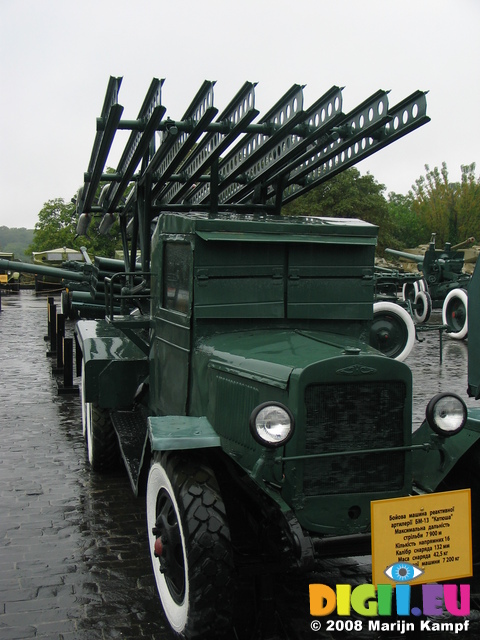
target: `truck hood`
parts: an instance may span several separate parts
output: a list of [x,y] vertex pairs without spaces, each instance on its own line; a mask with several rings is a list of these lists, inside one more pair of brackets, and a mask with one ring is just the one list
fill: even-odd
[[285,388],[294,369],[303,368],[316,362],[330,359],[344,354],[346,349],[358,350],[365,355],[379,355],[378,351],[356,339],[331,333],[297,330],[256,330],[218,334],[201,341],[196,348],[197,353],[202,353],[208,357],[210,367],[283,388]]

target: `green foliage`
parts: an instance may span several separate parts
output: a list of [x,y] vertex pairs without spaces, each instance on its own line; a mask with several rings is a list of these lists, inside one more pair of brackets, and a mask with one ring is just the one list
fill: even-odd
[[357,168],[350,168],[332,178],[284,207],[284,212],[288,215],[302,215],[336,217],[359,218],[378,226],[379,232],[378,251],[383,254],[384,248],[393,244],[395,236],[395,231],[393,222],[389,215],[389,207],[383,194],[385,186],[376,182],[372,174],[361,175]]
[[388,205],[389,217],[393,227],[393,241],[389,248],[397,249],[412,248],[427,241],[430,237],[428,229],[414,210],[413,205],[413,200],[410,194],[406,196],[392,192],[388,194]]
[[475,163],[461,167],[461,182],[453,183],[449,181],[446,163],[442,163],[441,170],[436,167],[432,170],[425,164],[426,175],[417,179],[409,195],[412,199],[412,208],[423,227],[427,230],[426,237],[422,240],[427,243],[429,234],[435,231],[437,243],[441,246],[448,241],[454,245],[470,237],[478,235],[480,220],[480,180],[475,178]]
[[90,256],[100,255],[106,257],[113,257],[116,248],[121,248],[120,235],[118,221],[114,224],[109,235],[103,236],[98,233],[96,228],[101,218],[97,218],[90,224],[88,237],[76,237],[76,228],[78,219],[75,210],[75,204],[66,202],[61,198],[47,201],[38,215],[38,221],[35,226],[33,240],[28,248],[29,252],[44,251],[63,247],[79,249],[81,246],[85,246]]
[[27,251],[28,245],[32,242],[33,236],[33,229],[19,228],[9,228],[5,226],[0,226],[0,251],[6,253],[13,253],[15,258],[15,259],[26,260],[25,252]]
[[379,239],[377,253],[382,256],[385,248],[409,248],[428,243],[432,233],[436,233],[438,247],[450,242],[454,245],[470,237],[479,236],[480,220],[480,179],[475,178],[475,164],[461,166],[461,183],[450,183],[446,166],[444,162],[440,170],[436,167],[432,170],[426,165],[426,175],[418,178],[408,195],[389,193],[387,202],[384,196],[385,187],[368,174],[362,176],[356,168],[351,168],[336,176],[286,206],[283,211],[288,215],[309,215],[316,216],[359,218],[379,226]]

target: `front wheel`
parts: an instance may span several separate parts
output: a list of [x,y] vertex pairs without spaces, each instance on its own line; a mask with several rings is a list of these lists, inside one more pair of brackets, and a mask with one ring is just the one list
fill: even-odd
[[186,455],[175,453],[163,455],[156,453],[148,477],[146,502],[149,546],[156,585],[166,617],[173,631],[182,639],[197,640],[224,636],[232,625],[233,587],[233,555],[224,505],[215,476],[211,468],[194,455]]
[[449,327],[448,336],[454,339],[460,340],[466,338],[468,334],[468,297],[466,289],[456,288],[449,292],[444,301],[442,309],[442,322]]
[[410,353],[413,347],[415,339],[415,327],[412,319],[406,310],[394,303],[388,302],[378,302],[374,304],[373,311],[374,315],[370,331],[370,345],[378,350],[385,355],[396,360],[401,361],[405,360]]

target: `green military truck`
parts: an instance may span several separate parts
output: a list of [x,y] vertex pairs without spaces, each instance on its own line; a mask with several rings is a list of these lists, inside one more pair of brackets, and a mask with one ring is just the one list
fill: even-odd
[[[356,219],[281,216],[281,206],[427,121],[425,95],[419,91],[390,109],[386,92],[378,92],[347,114],[342,113],[342,91],[335,86],[308,109],[304,109],[302,87],[296,85],[255,125],[254,85],[247,82],[220,115],[213,105],[213,83],[204,83],[180,121],[165,117],[160,80],[153,81],[136,120],[121,120],[123,109],[118,103],[119,78],[110,79],[88,170],[77,200],[80,234],[99,215],[102,232],[118,217],[124,238],[125,270],[105,279],[106,318],[78,321],[75,328],[81,360],[83,429],[91,468],[106,473],[123,458],[135,494],[146,493],[147,535],[155,581],[167,621],[174,633],[185,640],[229,635],[238,576],[254,574],[265,589],[274,573],[310,569],[316,557],[371,553],[370,501],[442,489],[460,457],[478,440],[478,429],[467,423],[465,402],[455,395],[441,394],[428,405],[428,422],[412,437],[412,375],[398,354],[413,337],[396,313],[397,305],[383,306],[374,315],[374,261],[377,227]],[[116,171],[105,173],[105,163],[117,130],[131,131]]]

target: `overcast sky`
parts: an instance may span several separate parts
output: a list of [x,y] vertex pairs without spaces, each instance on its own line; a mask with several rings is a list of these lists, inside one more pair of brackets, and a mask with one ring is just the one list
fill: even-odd
[[245,81],[257,82],[256,105],[262,116],[294,83],[306,84],[304,106],[308,107],[333,85],[343,86],[343,109],[346,113],[379,89],[391,90],[388,101],[392,107],[416,90],[429,90],[427,112],[432,121],[356,166],[363,173],[370,172],[388,191],[406,194],[418,177],[425,174],[425,163],[432,168],[446,161],[451,180],[460,180],[460,166],[477,161],[477,177],[480,170],[480,81],[480,0],[193,0],[0,0],[0,226],[33,228],[44,202],[56,198],[71,199],[83,181],[109,77],[124,76],[118,100],[125,108],[123,118],[135,118],[153,77],[166,78],[161,98],[169,116],[179,120],[204,80],[215,80],[215,106],[221,111]]

